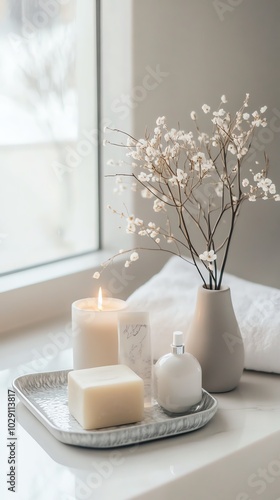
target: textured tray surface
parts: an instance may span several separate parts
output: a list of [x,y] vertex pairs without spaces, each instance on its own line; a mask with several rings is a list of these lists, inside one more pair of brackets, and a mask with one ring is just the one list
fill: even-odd
[[68,408],[67,387],[67,378],[69,370],[25,375],[17,378],[13,384],[18,397],[27,407],[59,441],[72,445],[96,448],[111,448],[153,440],[193,431],[203,426],[213,417],[217,410],[217,400],[203,389],[203,399],[186,414],[174,415],[167,414],[156,404],[150,407],[145,408],[145,417],[142,422],[92,431],[85,431],[69,412]]

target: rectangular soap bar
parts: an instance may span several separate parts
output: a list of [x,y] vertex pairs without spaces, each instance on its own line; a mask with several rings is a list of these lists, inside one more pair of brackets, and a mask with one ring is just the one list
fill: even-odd
[[124,365],[112,365],[106,366],[70,371],[68,375],[68,403],[70,412],[85,430],[89,430],[126,424],[141,421],[144,417],[144,384],[142,379],[128,367]]

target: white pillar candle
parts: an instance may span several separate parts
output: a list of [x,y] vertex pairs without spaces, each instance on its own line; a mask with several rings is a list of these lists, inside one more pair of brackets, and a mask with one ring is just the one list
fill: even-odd
[[114,365],[118,364],[118,312],[126,308],[126,302],[122,300],[113,298],[103,298],[102,304],[95,298],[87,298],[76,301],[72,305],[72,321],[73,343],[73,366],[75,370],[108,365]]

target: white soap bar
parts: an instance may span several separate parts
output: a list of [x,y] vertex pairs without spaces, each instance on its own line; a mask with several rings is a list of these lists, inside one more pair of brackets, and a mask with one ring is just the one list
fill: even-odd
[[85,430],[95,429],[132,423],[143,420],[144,414],[144,384],[142,379],[128,367],[124,365],[113,365],[70,371],[68,375],[68,403],[70,412]]

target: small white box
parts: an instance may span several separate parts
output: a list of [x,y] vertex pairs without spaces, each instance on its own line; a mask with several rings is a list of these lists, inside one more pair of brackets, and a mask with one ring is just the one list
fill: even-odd
[[128,367],[124,365],[113,365],[70,371],[68,375],[68,403],[70,412],[80,424],[83,428],[88,430],[114,426],[137,422],[142,420],[144,416],[144,384],[142,379]]

